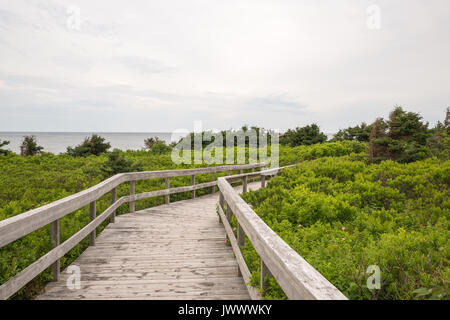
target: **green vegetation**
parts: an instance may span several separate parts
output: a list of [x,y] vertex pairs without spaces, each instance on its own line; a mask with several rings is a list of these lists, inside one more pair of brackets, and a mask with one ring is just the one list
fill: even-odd
[[[450,179],[450,110],[443,121],[430,130],[418,114],[405,111],[398,107],[390,115],[389,120],[379,119],[370,125],[363,124],[340,131],[331,142],[325,142],[318,126],[314,125],[295,129],[284,135],[279,149],[280,165],[299,164],[295,168],[287,169],[269,182],[267,188],[243,196],[253,207],[257,214],[295,250],[350,299],[449,299],[450,211],[449,183]],[[108,152],[110,145],[100,136],[94,135],[75,148],[68,148],[66,154],[55,155],[42,152],[34,137],[25,137],[22,156],[0,149],[0,221],[84,190],[117,173],[209,166],[205,163],[193,165],[175,165],[170,157],[173,145],[169,146],[155,138],[150,138],[145,141],[148,150]],[[14,276],[51,249],[48,225],[0,249],[0,285]],[[61,241],[65,241],[89,222],[89,208],[85,207],[61,218]],[[47,269],[14,297],[20,299],[33,297],[52,276]],[[259,257],[248,241],[242,252],[253,274],[252,284],[259,286]],[[370,290],[366,287],[367,269],[371,264],[381,267],[381,290]],[[136,193],[165,188],[164,179],[136,181]],[[60,260],[63,269],[67,266],[89,245],[86,238]],[[285,295],[273,279],[268,278],[265,297],[271,299],[284,299]],[[136,202],[136,210],[163,204],[165,197],[157,197]],[[248,142],[248,126],[231,132],[235,137],[234,155],[238,150],[236,144],[239,140]],[[171,178],[171,187],[191,185],[191,176]],[[103,211],[110,205],[110,195],[106,194],[97,201],[98,213]],[[204,153],[215,138],[210,132],[202,132]],[[172,201],[190,198],[191,192],[170,195]],[[118,187],[118,198],[129,194],[128,184]],[[196,183],[211,181],[211,175],[196,175]],[[253,131],[269,134],[268,149],[270,153],[270,131],[252,126]],[[118,209],[118,215],[129,212],[127,204]],[[225,138],[223,144],[215,145],[226,154]],[[198,195],[209,193],[212,189],[197,190]],[[226,138],[227,132],[222,130],[217,137]],[[191,132],[191,146],[194,146],[195,134]],[[98,228],[98,234],[106,226],[106,222]],[[245,152],[247,159],[250,153],[247,146]],[[8,144],[0,141],[0,148]]]
[[[304,146],[290,149],[284,155],[283,164],[300,163],[296,168],[286,170],[268,184],[268,188],[244,195],[244,199],[251,204],[259,216],[295,250],[350,299],[449,299],[450,269],[448,263],[450,256],[450,200],[449,184],[450,180],[450,145],[449,132],[450,112],[448,108],[445,121],[430,129],[419,114],[405,111],[397,106],[391,113],[387,121],[379,117],[371,126],[365,124],[339,131],[332,141],[340,142],[318,144],[311,147]],[[243,250],[245,258],[253,274],[252,284],[259,286],[259,259],[251,244],[247,243]],[[381,268],[382,285],[380,290],[369,290],[366,285],[367,269],[372,264]],[[273,279],[266,279],[268,287],[265,293],[267,299],[284,299],[285,295]],[[368,141],[367,152],[363,152],[365,144],[356,141]]]
[[[5,219],[42,206],[86,189],[101,182],[107,177],[117,172],[172,169],[192,167],[205,167],[207,164],[191,165],[177,165],[173,164],[170,153],[159,154],[151,151],[130,151],[124,152],[116,150],[111,153],[98,156],[90,155],[83,157],[75,157],[65,154],[55,155],[47,153],[40,155],[24,157],[12,153],[5,156],[0,156],[0,220]],[[51,249],[48,225],[0,249],[0,285],[24,269]],[[61,241],[65,241],[89,222],[89,208],[87,206],[66,216],[61,219]],[[51,277],[50,271],[48,270],[41,274],[15,296],[16,299],[28,299],[34,296]],[[136,193],[165,189],[164,179],[153,179],[136,182]],[[85,239],[61,259],[62,268],[66,267],[87,248],[89,239]],[[136,210],[164,204],[164,197],[157,197],[136,202]],[[171,178],[171,187],[187,186],[191,184],[191,176]],[[110,193],[97,200],[97,209],[99,213],[104,211],[110,204]],[[191,198],[192,192],[171,195],[171,200],[176,201]],[[129,187],[127,183],[118,187],[118,197],[129,195]],[[211,175],[207,174],[196,175],[196,182],[201,183],[211,181]],[[116,211],[119,215],[130,211],[127,205],[123,205]],[[197,190],[197,195],[203,195],[211,192],[210,188],[202,190]],[[106,226],[105,222],[98,229],[98,234]]]
[[[448,299],[448,285],[450,278],[450,269],[448,263],[450,257],[449,234],[450,205],[448,185],[450,178],[450,161],[441,161],[437,159],[428,159],[407,164],[385,161],[378,164],[368,164],[351,156],[327,157],[302,163],[297,167],[283,171],[281,175],[270,181],[267,188],[246,194],[244,198],[261,218],[295,250],[350,299],[409,299],[420,298],[420,292],[437,293],[434,297]],[[381,269],[382,286],[380,290],[370,290],[366,288],[367,268],[371,265],[378,265]],[[243,250],[245,258],[253,274],[253,284],[258,285],[259,258],[250,243]],[[273,280],[268,280],[267,298],[284,298],[284,294]]]
[[[206,163],[195,165],[176,165],[171,161],[171,152],[157,153],[153,149],[149,151],[129,151],[123,152],[118,150],[98,156],[90,155],[83,157],[76,157],[65,154],[55,155],[47,153],[40,156],[23,157],[13,154],[0,157],[0,221],[84,190],[102,181],[107,177],[119,172],[172,169],[191,167],[207,167]],[[51,249],[48,225],[0,249],[0,284],[5,282]],[[362,152],[366,145],[356,142],[346,141],[341,143],[332,143],[309,147],[303,146],[293,148],[281,146],[280,150],[281,164],[297,163],[299,159],[310,159],[324,155],[339,155]],[[61,219],[61,241],[65,241],[89,222],[89,208],[85,207],[70,214]],[[48,269],[18,293],[15,298],[29,298],[34,296],[51,277]],[[164,179],[153,179],[136,182],[136,193],[157,190],[165,188]],[[73,249],[61,259],[62,268],[67,267],[88,245],[88,238]],[[136,210],[164,204],[164,197],[157,197],[136,202]],[[191,176],[171,178],[171,187],[191,185]],[[107,194],[97,201],[98,212],[104,211],[110,204],[110,195]],[[170,195],[172,201],[191,198],[191,192]],[[211,174],[196,175],[196,183],[211,182]],[[129,191],[128,184],[118,187],[118,197],[128,195]],[[118,209],[118,215],[130,211],[127,204]],[[197,190],[197,195],[203,195],[211,192],[210,188]],[[103,224],[98,229],[98,234],[107,225]]]
[[107,154],[108,159],[101,169],[105,175],[105,177],[110,177],[116,174],[121,173],[143,171],[144,167],[142,161],[136,162],[130,159],[125,158],[122,151],[118,149],[114,149],[113,152]]

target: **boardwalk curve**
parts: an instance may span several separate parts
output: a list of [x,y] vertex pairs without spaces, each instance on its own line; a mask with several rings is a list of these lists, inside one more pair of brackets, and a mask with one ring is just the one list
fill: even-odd
[[[243,279],[239,274],[238,266],[231,247],[226,244],[226,234],[216,212],[216,207],[219,197],[213,194],[160,206],[116,217],[116,222],[110,225],[97,237],[95,246],[88,247],[72,264],[79,267],[81,272],[81,289],[70,290],[67,286],[67,280],[72,273],[62,272],[60,280],[48,284],[44,293],[36,299],[204,299],[251,299]],[[255,190],[260,187],[260,183],[253,183],[248,186]]]

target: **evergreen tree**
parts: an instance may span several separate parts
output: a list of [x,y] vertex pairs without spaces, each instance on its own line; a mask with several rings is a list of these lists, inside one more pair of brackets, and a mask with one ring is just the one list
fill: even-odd
[[0,140],[0,155],[7,155],[11,152],[8,150],[2,149],[2,147],[7,145],[11,142],[4,140]]
[[361,125],[353,127],[349,127],[346,129],[339,130],[333,137],[331,141],[335,142],[336,141],[351,140],[355,140],[363,142],[368,142],[369,140],[372,129],[372,125],[367,125],[364,121]]
[[450,139],[449,128],[450,108],[447,108],[446,117],[443,124],[439,120],[436,125],[432,130],[432,136],[428,142],[428,146],[432,155],[441,159],[449,159],[450,153]]
[[374,123],[370,138],[369,149],[369,162],[375,162],[390,159],[396,161],[405,163],[420,160],[426,158],[430,153],[427,144],[432,132],[428,129],[428,123],[423,123],[422,118],[418,113],[408,112],[404,111],[401,107],[396,107],[390,114],[388,122],[378,118]]
[[110,143],[105,143],[105,138],[95,134],[90,137],[85,138],[84,142],[74,148],[70,147],[67,148],[67,154],[76,157],[85,157],[89,155],[95,155],[97,156],[101,154],[106,152],[111,147]]
[[24,139],[22,143],[20,148],[22,157],[23,156],[29,156],[38,155],[42,153],[43,148],[42,146],[38,146],[35,136],[24,136]]
[[382,118],[378,118],[372,125],[371,133],[369,139],[369,162],[371,163],[386,159],[389,157],[388,144],[388,140],[386,130],[388,126],[386,122]]
[[450,107],[448,107],[446,111],[446,117],[444,121],[444,125],[446,130],[447,135],[450,135]]
[[159,137],[151,137],[144,140],[144,142],[145,148],[150,150],[156,144],[163,141],[160,140]]

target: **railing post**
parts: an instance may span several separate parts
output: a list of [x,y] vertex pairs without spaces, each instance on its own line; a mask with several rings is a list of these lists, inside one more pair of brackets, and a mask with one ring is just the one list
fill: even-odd
[[[53,221],[50,226],[50,235],[52,243],[52,247],[54,248],[60,245],[60,220],[58,219],[54,221]],[[51,271],[53,276],[53,281],[58,281],[60,278],[60,259],[59,259],[53,263],[51,267]]]
[[245,176],[243,178],[243,193],[246,193],[247,191],[247,178],[249,177]]
[[[165,179],[165,187],[166,189],[170,189],[170,179],[171,178],[167,177]],[[170,204],[170,195],[168,194],[166,195],[165,196],[165,202],[166,204]]]
[[[130,181],[130,196],[134,196],[135,192],[135,181],[133,180],[134,181]],[[130,213],[136,212],[135,211],[135,201],[133,200],[134,201],[130,201],[129,208],[130,206]]]
[[265,188],[266,184],[265,177],[265,175],[261,175],[261,188]]
[[237,240],[238,244],[240,247],[244,246],[245,242],[245,234],[243,229],[242,227],[238,222],[237,235]]
[[[195,175],[192,175],[192,185],[195,186]],[[195,198],[196,196],[196,190],[193,190],[192,193],[192,197]]]
[[270,276],[271,276],[271,274],[269,270],[262,259],[260,259],[261,263],[260,283],[261,289],[264,291],[266,287],[264,281],[265,277]]
[[219,204],[223,211],[224,207],[224,197],[221,191],[219,189]]
[[[116,202],[117,198],[117,188],[113,188],[111,192],[111,205],[112,205]],[[115,223],[116,211],[117,210],[114,210],[111,215],[110,218],[110,223]]]
[[228,202],[227,205],[227,209],[226,214],[228,222],[231,223],[232,213],[232,212],[231,208]]
[[[215,181],[215,174],[213,171],[211,174],[212,177],[212,181]],[[215,191],[215,186],[212,186],[212,192],[214,195]]]
[[[90,203],[90,221],[93,221],[96,217],[96,200],[95,200]],[[90,234],[90,244],[91,246],[95,246],[96,230],[95,228]]]

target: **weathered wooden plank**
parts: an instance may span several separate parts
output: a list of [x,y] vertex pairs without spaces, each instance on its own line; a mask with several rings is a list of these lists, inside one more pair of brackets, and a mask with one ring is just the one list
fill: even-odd
[[[112,205],[116,202],[117,198],[117,188],[113,188],[111,191],[111,205]],[[111,215],[110,218],[110,223],[115,223],[116,214],[116,210],[114,210]]]
[[[195,175],[192,175],[191,182],[192,182],[192,186],[195,186],[196,182],[196,178]],[[196,196],[196,189],[192,190],[192,198],[195,198]]]
[[245,236],[244,229],[243,229],[241,224],[238,223],[237,230],[237,242],[240,247],[244,246],[245,244]]
[[227,210],[226,217],[228,222],[231,223],[232,216],[232,212],[231,208],[227,203]]
[[[137,272],[125,272],[122,270],[114,272],[104,273],[98,272],[95,270],[83,269],[82,276],[82,281],[143,281],[149,280],[168,281],[188,280],[203,281],[215,278],[231,277],[235,278],[238,273],[238,265],[232,267],[210,268],[200,268],[179,270],[178,268],[153,269],[149,272],[145,270]],[[60,283],[65,283],[71,274],[61,273],[61,279]],[[242,277],[238,277],[242,281]]]
[[[167,177],[165,179],[165,186],[166,190],[169,190],[170,188],[170,179],[171,178]],[[166,204],[170,204],[170,193],[166,193],[165,198],[165,202]]]
[[[205,285],[200,285],[197,283],[185,283],[181,282],[180,284],[167,285],[149,284],[130,285],[128,284],[122,285],[118,283],[115,285],[105,285],[82,287],[78,290],[86,292],[91,294],[106,295],[116,294],[121,296],[143,294],[147,294],[154,297],[185,294],[188,295],[198,293],[207,294],[222,294],[226,295],[235,294],[243,294],[247,292],[245,286],[241,283],[237,285],[230,283],[223,287],[216,286],[211,282],[199,282]],[[63,295],[67,294],[67,288],[61,287],[52,287],[48,290],[50,294],[56,294]]]
[[111,255],[107,256],[103,255],[99,256],[98,254],[80,256],[77,261],[78,262],[108,263],[119,262],[143,262],[166,261],[185,261],[189,259],[192,261],[203,260],[201,261],[222,259],[227,260],[234,260],[234,255],[229,249],[220,253],[211,252],[211,251],[203,253],[196,253],[188,254],[184,253],[174,254],[168,255],[168,253],[155,254],[135,255],[120,255],[122,256]]
[[[213,172],[211,173],[212,181],[216,181],[215,173]],[[215,183],[212,187],[212,193],[215,193],[215,188],[216,184]]]
[[[90,203],[90,220],[91,222],[95,220],[96,218],[96,201],[94,201]],[[90,234],[90,244],[91,246],[95,246],[96,233],[96,229],[94,229]]]
[[76,291],[70,294],[63,296],[59,294],[49,294],[44,297],[40,298],[41,299],[61,300],[70,299],[97,300],[133,300],[137,299],[142,300],[156,300],[154,299],[163,300],[249,300],[248,292],[242,293],[238,292],[238,293],[227,294],[221,293],[214,293],[210,294],[206,291],[202,291],[194,293],[184,292],[174,292],[174,294],[154,294],[134,292],[130,292],[117,294],[118,293],[110,293],[106,292],[89,294]]
[[[134,279],[130,280],[83,280],[81,284],[82,287],[97,288],[95,287],[103,288],[106,286],[120,286],[143,285],[149,291],[155,288],[147,285],[158,285],[163,288],[180,286],[186,284],[198,284],[201,286],[216,287],[221,286],[226,287],[228,283],[234,285],[234,287],[245,288],[244,284],[241,277],[234,277],[220,277],[209,280],[205,277],[203,281],[197,281],[199,280],[194,278],[186,279],[182,279],[176,282],[170,279],[152,279],[138,280]],[[52,288],[63,288],[67,289],[65,282],[59,282],[57,283],[50,283],[47,287],[47,289]]]
[[167,201],[167,196],[171,194],[173,194],[191,191],[200,189],[210,187],[214,185],[217,185],[217,181],[214,181],[205,183],[199,184],[197,184],[193,186],[186,186],[174,188],[158,190],[142,193],[131,196],[129,198],[134,201],[140,200],[153,197],[161,196],[165,196]]
[[[51,235],[52,247],[54,248],[60,245],[60,220],[58,219],[51,223],[50,231]],[[60,277],[60,259],[56,260],[52,265],[51,267],[52,269],[52,273],[53,279],[54,281],[58,281]]]
[[130,213],[136,212],[135,211],[135,202],[133,197],[135,193],[135,181],[133,180],[129,182],[130,195],[128,199],[129,203]]
[[261,289],[264,291],[266,288],[264,279],[269,276],[270,277],[272,276],[269,269],[267,267],[262,259],[260,259],[260,283]]

